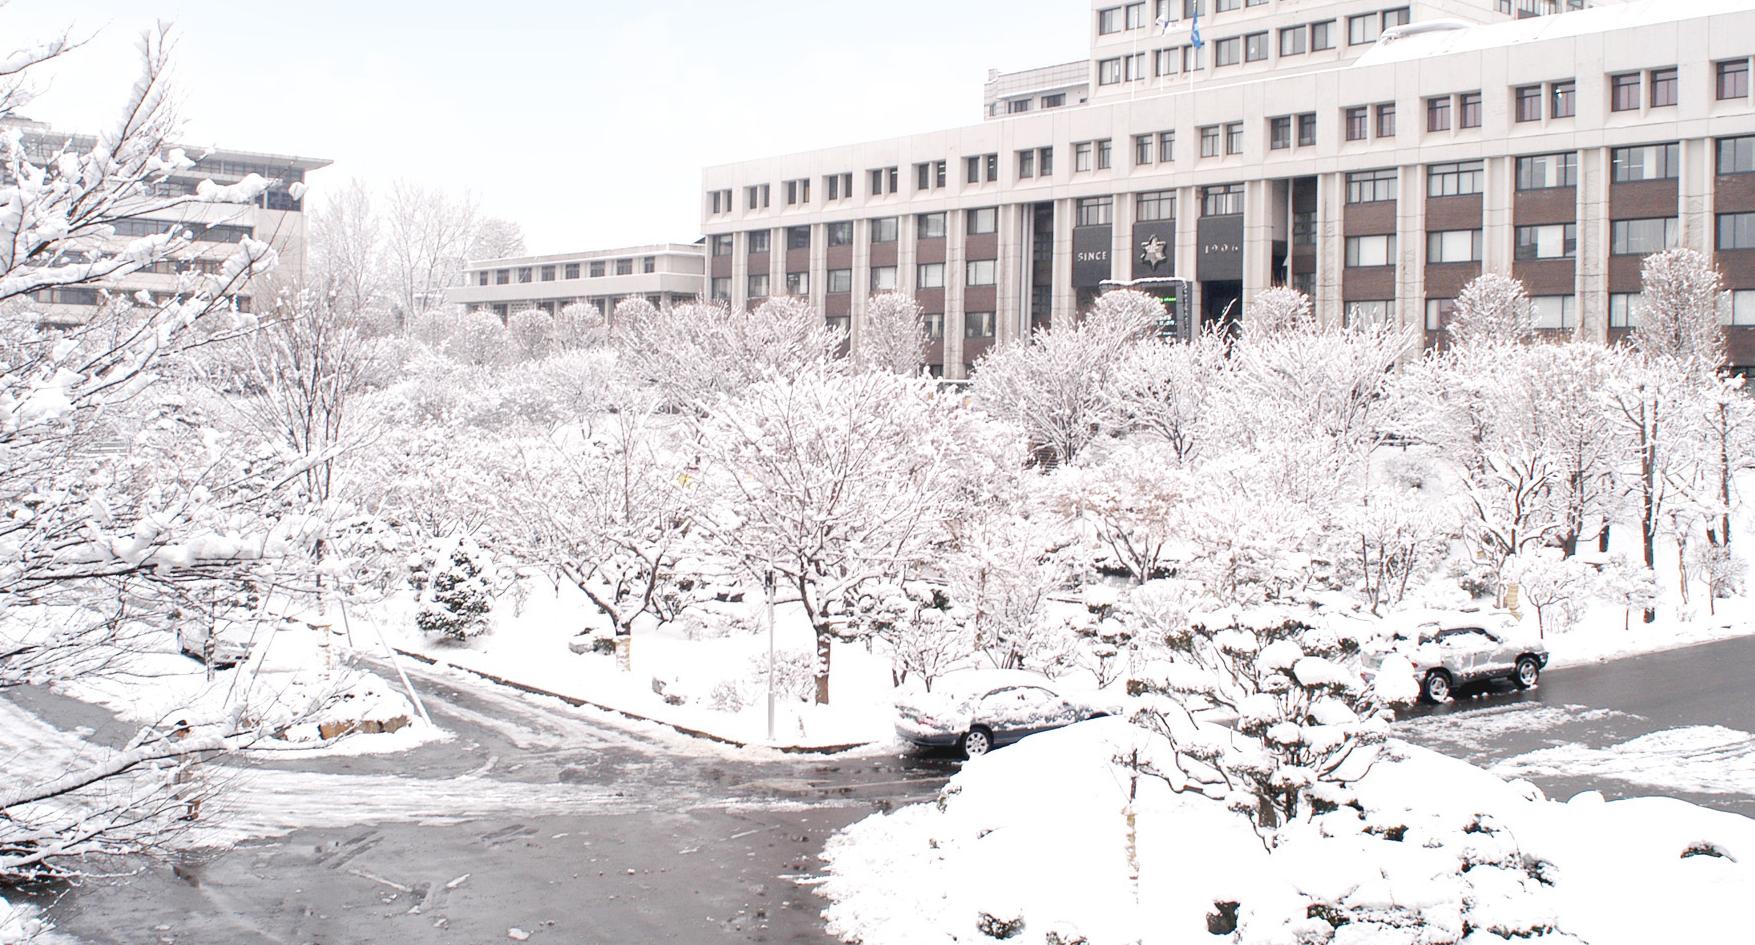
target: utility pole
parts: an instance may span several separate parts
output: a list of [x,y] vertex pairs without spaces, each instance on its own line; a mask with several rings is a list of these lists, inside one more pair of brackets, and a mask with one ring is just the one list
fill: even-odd
[[775,740],[775,574],[771,564],[764,576],[765,611],[768,634],[767,699],[767,741],[771,743]]

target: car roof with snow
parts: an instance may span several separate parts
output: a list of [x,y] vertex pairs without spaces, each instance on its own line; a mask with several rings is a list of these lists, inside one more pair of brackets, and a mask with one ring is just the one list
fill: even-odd
[[1411,611],[1393,615],[1386,619],[1397,636],[1411,637],[1443,630],[1462,628],[1483,628],[1498,634],[1506,633],[1515,626],[1515,620],[1505,611],[1493,609],[1475,610],[1431,610]]
[[1058,693],[1061,689],[1053,680],[1042,674],[1024,670],[992,669],[975,669],[952,672],[934,681],[934,692],[950,696],[979,695],[998,689],[1013,686],[1033,686],[1045,688]]

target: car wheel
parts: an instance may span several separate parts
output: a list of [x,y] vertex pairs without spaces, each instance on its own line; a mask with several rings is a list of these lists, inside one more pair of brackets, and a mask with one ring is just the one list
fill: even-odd
[[1442,670],[1433,670],[1427,674],[1423,682],[1421,690],[1421,697],[1423,701],[1433,704],[1439,704],[1448,700],[1450,696],[1452,687],[1452,681],[1448,673]]
[[967,758],[972,758],[986,754],[993,746],[991,733],[986,727],[978,726],[973,728],[963,736],[960,742],[960,747]]
[[1519,658],[1515,666],[1512,680],[1519,689],[1528,689],[1534,687],[1538,681],[1541,667],[1535,657],[1526,655]]

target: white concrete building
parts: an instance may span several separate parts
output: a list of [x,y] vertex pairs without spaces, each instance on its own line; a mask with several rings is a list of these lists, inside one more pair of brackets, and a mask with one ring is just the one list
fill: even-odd
[[[1642,255],[1675,244],[1716,253],[1737,299],[1730,343],[1735,365],[1754,365],[1755,285],[1755,104],[1748,75],[1755,50],[1755,11],[1746,0],[1638,0],[1575,11],[1519,0],[1092,0],[1087,105],[1021,112],[963,127],[706,168],[702,215],[710,290],[740,306],[782,292],[807,296],[831,318],[858,317],[870,290],[893,288],[916,295],[936,335],[930,361],[954,378],[993,344],[1078,312],[1105,280],[1173,276],[1191,280],[1193,307],[1205,321],[1238,316],[1244,298],[1287,281],[1311,292],[1322,318],[1393,319],[1425,328],[1436,342],[1455,292],[1482,269],[1511,272],[1526,282],[1548,329],[1606,341],[1625,329]],[[1196,2],[1204,47],[1190,43]]]
[[702,244],[668,243],[571,253],[475,261],[467,264],[456,285],[446,289],[446,302],[473,308],[488,308],[504,319],[513,312],[538,308],[552,315],[571,303],[591,304],[607,315],[620,300],[639,296],[660,307],[697,299],[706,294],[705,263]]
[[[44,290],[35,296],[43,322],[51,324],[76,324],[85,320],[107,294],[132,295],[143,290],[159,297],[176,292],[181,271],[215,272],[236,249],[240,238],[249,237],[270,243],[280,256],[276,270],[247,284],[237,296],[237,305],[248,312],[255,305],[255,294],[302,281],[306,264],[306,223],[302,194],[307,174],[330,164],[328,160],[233,150],[214,150],[186,147],[194,165],[148,185],[155,193],[170,195],[193,194],[204,179],[223,185],[236,183],[252,172],[274,182],[253,204],[191,202],[163,212],[127,220],[117,227],[116,244],[180,227],[192,234],[194,243],[176,258],[99,285]],[[60,133],[41,123],[14,121],[34,162],[41,163],[65,147],[73,151],[89,150],[96,140],[88,135]]]

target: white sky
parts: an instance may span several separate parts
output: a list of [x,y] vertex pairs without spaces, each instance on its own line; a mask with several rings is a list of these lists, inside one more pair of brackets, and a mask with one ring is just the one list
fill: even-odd
[[699,230],[701,166],[977,122],[987,67],[1013,70],[1083,57],[1089,6],[1081,0],[809,0],[618,2],[312,0],[258,5],[227,0],[13,0],[0,10],[1,53],[72,25],[95,38],[45,76],[42,92],[22,113],[67,131],[89,131],[109,121],[138,68],[133,48],[141,31],[160,18],[178,27],[177,82],[188,143],[332,159],[335,165],[311,176],[314,195],[356,176],[375,184],[402,176],[473,193],[487,213],[521,223],[533,253],[696,238]]

